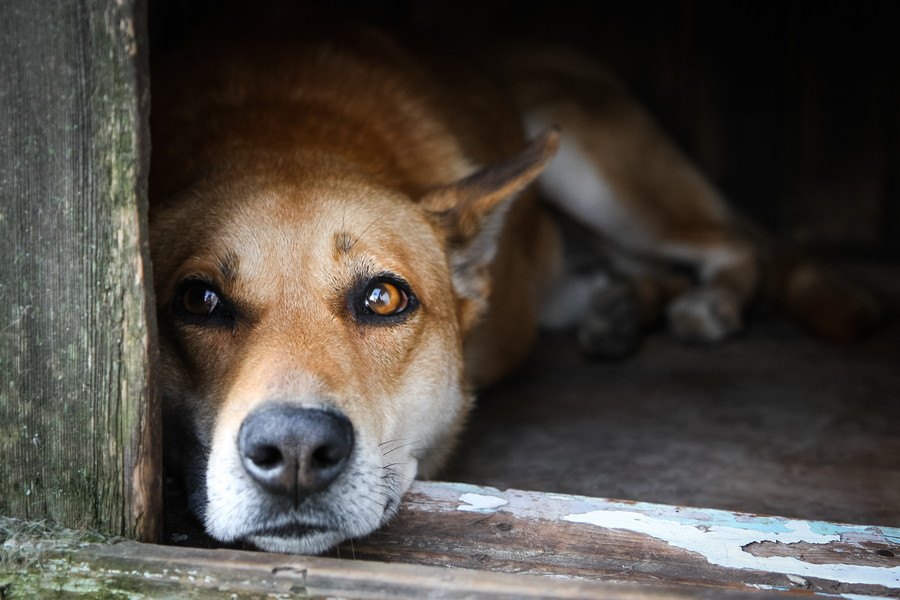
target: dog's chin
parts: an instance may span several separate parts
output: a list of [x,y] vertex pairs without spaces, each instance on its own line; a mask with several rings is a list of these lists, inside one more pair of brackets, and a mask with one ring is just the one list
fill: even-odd
[[319,554],[332,548],[347,538],[346,534],[338,531],[319,529],[308,529],[298,528],[295,533],[276,531],[261,531],[244,537],[244,541],[261,550],[280,553],[301,554]]
[[379,523],[359,524],[351,530],[339,529],[295,523],[262,528],[238,537],[240,541],[247,543],[260,550],[281,553],[314,555],[322,553],[332,549],[339,544],[349,539],[363,537],[371,533],[394,517],[399,509],[399,502],[393,501],[386,506]]

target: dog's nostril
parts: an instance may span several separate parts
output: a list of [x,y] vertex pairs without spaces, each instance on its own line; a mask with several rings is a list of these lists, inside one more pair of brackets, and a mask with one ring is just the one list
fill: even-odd
[[311,458],[312,458],[313,466],[320,468],[327,468],[335,465],[345,458],[345,456],[340,450],[333,446],[321,446],[314,451]]
[[248,451],[246,455],[254,464],[262,468],[270,469],[280,465],[283,461],[283,456],[280,450],[273,446],[258,446]]

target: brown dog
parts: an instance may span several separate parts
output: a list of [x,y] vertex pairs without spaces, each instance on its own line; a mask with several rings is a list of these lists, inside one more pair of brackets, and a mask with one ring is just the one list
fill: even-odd
[[[739,329],[741,310],[758,286],[757,257],[717,195],[606,73],[581,59],[548,53],[498,60],[496,78],[481,77],[471,69],[423,61],[383,34],[366,28],[309,26],[286,41],[268,38],[247,46],[228,39],[205,38],[173,56],[154,75],[151,241],[160,326],[168,464],[183,471],[192,507],[213,537],[223,541],[243,540],[272,551],[319,552],[349,537],[364,535],[390,519],[414,476],[429,476],[443,464],[472,401],[472,389],[501,378],[527,354],[540,320],[551,326],[579,326],[587,350],[612,355],[631,344],[641,325],[666,304],[674,332],[687,339],[717,340]],[[550,202],[587,225],[633,282],[624,285],[608,273],[570,274],[564,264],[557,225],[526,187],[544,170],[559,146],[559,155],[540,183]],[[697,286],[667,276],[664,263],[684,262],[697,273]]]

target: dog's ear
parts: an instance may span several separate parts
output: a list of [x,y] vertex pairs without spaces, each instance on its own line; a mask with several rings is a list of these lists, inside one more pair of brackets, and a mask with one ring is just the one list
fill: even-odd
[[490,292],[489,267],[497,251],[499,235],[503,228],[504,218],[516,195],[537,177],[557,151],[560,133],[555,127],[545,131],[534,139],[519,153],[498,163],[486,167],[456,182],[429,191],[421,198],[421,204],[445,232],[455,290],[463,304],[460,317],[463,330],[467,330],[484,311]]

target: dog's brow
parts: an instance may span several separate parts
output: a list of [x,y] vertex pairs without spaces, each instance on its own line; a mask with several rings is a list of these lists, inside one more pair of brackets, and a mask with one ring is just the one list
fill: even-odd
[[337,250],[341,253],[348,253],[352,248],[355,243],[355,241],[351,235],[347,232],[339,232],[335,234],[334,243]]
[[218,269],[224,281],[233,282],[237,277],[238,259],[237,255],[232,252],[228,252],[218,260]]

